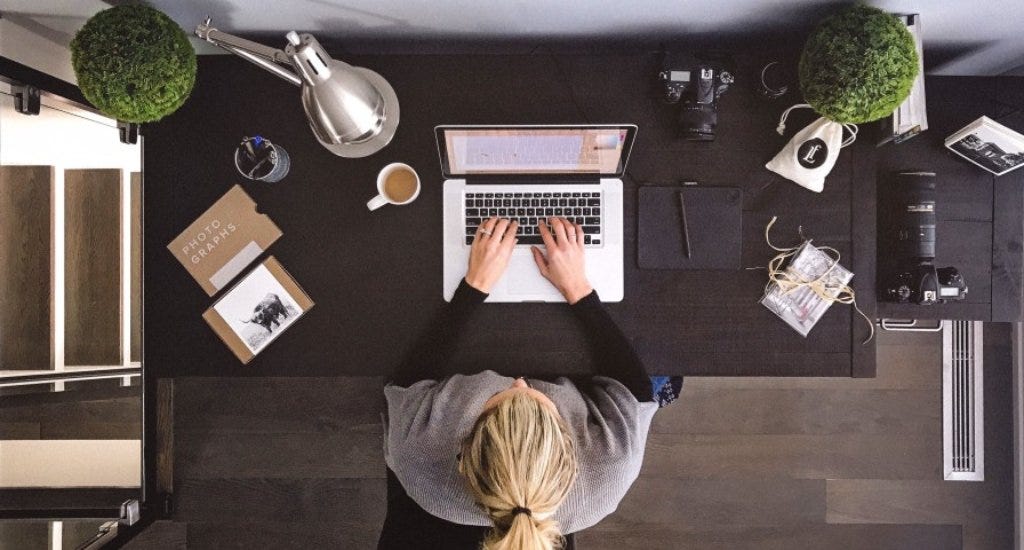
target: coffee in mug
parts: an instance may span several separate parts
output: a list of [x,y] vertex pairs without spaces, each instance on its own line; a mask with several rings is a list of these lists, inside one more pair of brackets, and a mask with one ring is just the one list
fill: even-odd
[[420,179],[412,167],[403,163],[393,163],[384,167],[379,174],[377,179],[378,195],[370,200],[367,204],[368,209],[372,211],[386,204],[403,205],[412,202],[418,195],[420,188]]
[[392,172],[386,177],[384,185],[384,193],[392,202],[401,203],[407,201],[414,195],[417,189],[417,179],[415,174],[410,171],[403,168],[398,168]]

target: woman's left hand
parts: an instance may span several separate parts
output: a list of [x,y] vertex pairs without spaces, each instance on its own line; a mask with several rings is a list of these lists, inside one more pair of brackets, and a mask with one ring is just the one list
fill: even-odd
[[500,278],[506,269],[514,247],[518,240],[516,236],[518,228],[518,222],[492,217],[485,221],[478,229],[471,247],[468,271],[465,280],[470,286],[484,293],[490,293],[493,286]]

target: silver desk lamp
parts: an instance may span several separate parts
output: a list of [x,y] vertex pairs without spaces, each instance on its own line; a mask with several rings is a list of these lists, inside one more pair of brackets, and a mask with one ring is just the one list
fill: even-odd
[[194,30],[197,36],[255,64],[301,88],[302,103],[310,126],[319,142],[334,154],[348,158],[364,157],[379,151],[391,141],[399,122],[399,106],[396,94],[387,81],[376,72],[332,59],[312,35],[289,32],[286,36],[288,43],[284,50],[276,49],[220,31],[210,26],[212,20],[208,18]]

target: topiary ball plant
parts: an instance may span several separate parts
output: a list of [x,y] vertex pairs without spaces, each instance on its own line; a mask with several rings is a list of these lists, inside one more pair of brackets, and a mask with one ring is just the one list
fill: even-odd
[[194,85],[196,72],[196,55],[183,30],[166,15],[155,9],[141,5],[122,5],[102,11],[90,18],[71,42],[72,63],[82,94],[101,111],[121,121],[138,123],[156,121],[178,109],[188,97]]
[[874,7],[858,4],[823,20],[806,42],[799,64],[799,81],[804,98],[820,115],[839,123],[862,123],[876,120],[891,114],[908,95],[919,70],[919,62],[914,39],[903,23],[892,15]]

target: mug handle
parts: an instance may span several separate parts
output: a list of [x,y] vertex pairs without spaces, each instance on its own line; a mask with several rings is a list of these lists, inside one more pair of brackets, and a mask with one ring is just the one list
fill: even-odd
[[387,204],[388,204],[388,200],[381,194],[374,197],[367,202],[367,208],[371,211],[375,210]]

